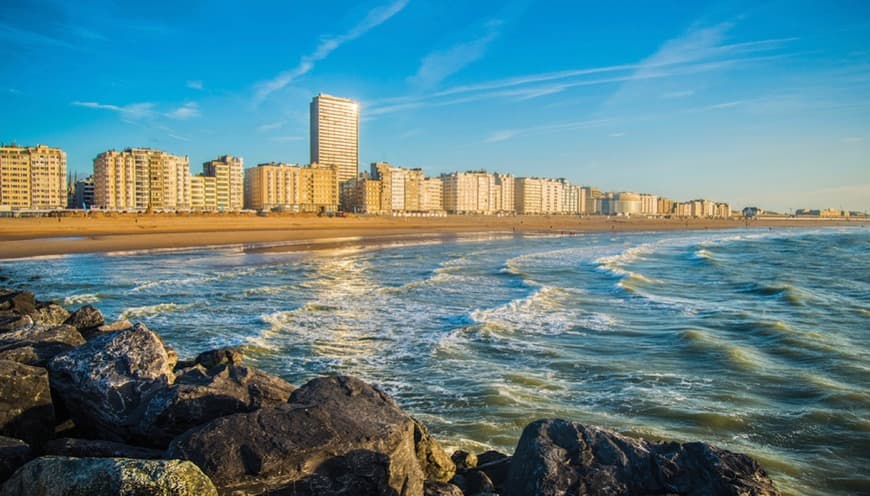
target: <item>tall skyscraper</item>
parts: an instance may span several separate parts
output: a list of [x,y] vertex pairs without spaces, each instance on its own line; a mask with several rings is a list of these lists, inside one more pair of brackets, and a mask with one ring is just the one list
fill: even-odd
[[338,171],[338,181],[343,182],[356,178],[358,174],[358,163],[359,151],[358,146],[359,104],[351,100],[319,93],[312,101],[310,105],[310,160],[312,164],[336,166]]

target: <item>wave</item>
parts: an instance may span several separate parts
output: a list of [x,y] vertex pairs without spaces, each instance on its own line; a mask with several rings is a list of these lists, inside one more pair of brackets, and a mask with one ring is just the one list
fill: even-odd
[[157,315],[180,312],[201,305],[197,303],[179,304],[171,303],[163,303],[159,304],[147,306],[125,308],[119,317],[119,319],[126,319],[148,317],[148,316]]
[[87,294],[82,294],[65,297],[62,302],[62,306],[67,307],[75,305],[90,304],[98,301],[103,297],[99,294],[85,293]]

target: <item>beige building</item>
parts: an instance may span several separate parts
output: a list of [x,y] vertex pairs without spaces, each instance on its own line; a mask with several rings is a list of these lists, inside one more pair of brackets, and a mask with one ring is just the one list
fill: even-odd
[[657,210],[660,215],[669,215],[674,213],[674,208],[675,202],[671,199],[663,197],[658,197],[657,202]]
[[494,173],[494,187],[493,204],[492,208],[494,212],[509,213],[515,212],[515,179],[513,175],[508,174]]
[[218,189],[217,187],[218,181],[216,177],[210,176],[199,175],[191,177],[190,190],[190,209],[196,211],[213,211],[219,209],[218,194]]
[[439,176],[438,178],[426,178],[423,180],[420,200],[420,207],[421,211],[432,213],[439,213],[444,211],[443,204],[443,184],[442,180]]
[[14,146],[0,146],[0,206],[11,208],[40,209],[65,208],[67,204],[66,177],[66,154],[61,149],[40,145],[33,147],[20,147]]
[[381,211],[387,213],[418,213],[439,212],[443,210],[442,193],[442,184],[440,179],[426,178],[422,169],[418,168],[411,169],[394,166],[385,162],[371,163],[371,177],[381,183]]
[[582,213],[589,214],[603,214],[603,203],[604,195],[599,188],[588,186],[584,186],[582,189],[582,193],[584,197],[585,207]]
[[372,179],[366,175],[362,174],[355,179],[341,183],[341,206],[342,210],[364,214],[380,214],[385,213],[382,207],[382,195],[383,185],[382,181]]
[[310,106],[310,159],[312,163],[336,166],[338,171],[338,181],[342,182],[357,178],[358,173],[359,139],[358,131],[359,123],[359,104],[355,101],[324,94],[320,94],[312,99]]
[[326,212],[338,210],[339,202],[339,192],[336,167],[315,164],[305,167],[281,163],[267,163],[245,170],[245,208],[260,210],[269,210],[275,208],[281,208],[296,212]]
[[129,148],[123,151],[109,150],[98,155],[94,161],[94,207],[111,210],[144,210],[148,209],[167,210],[184,210],[190,208],[190,180],[189,159],[162,151],[145,148]]
[[443,191],[443,205],[446,212],[462,214],[466,213],[489,214],[494,213],[495,195],[495,176],[484,171],[474,171],[472,172],[459,172],[442,175]]
[[565,212],[565,184],[561,181],[555,179],[522,177],[516,178],[514,187],[516,212],[523,215],[546,214],[560,214]]
[[243,158],[228,155],[224,155],[203,164],[203,176],[215,178],[215,194],[216,200],[214,208],[223,211],[235,211],[243,208]]
[[644,215],[654,216],[659,214],[658,205],[658,196],[651,194],[641,194],[640,197],[641,204],[641,208],[640,213]]

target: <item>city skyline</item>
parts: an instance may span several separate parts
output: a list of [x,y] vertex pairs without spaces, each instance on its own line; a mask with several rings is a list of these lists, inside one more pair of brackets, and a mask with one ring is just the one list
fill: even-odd
[[[144,9],[134,6],[5,3],[0,9],[0,49],[6,60],[0,75],[0,103],[13,118],[0,122],[0,142],[57,146],[68,152],[68,171],[87,176],[94,158],[105,149],[147,146],[189,157],[197,165],[227,152],[244,158],[247,165],[275,161],[302,163],[308,155],[308,101],[321,91],[360,101],[360,163],[384,162],[425,169],[429,175],[482,168],[522,176],[562,177],[610,191],[648,191],[676,199],[711,198],[778,211],[812,207],[865,211],[870,193],[870,97],[869,7],[861,3],[771,3],[760,7],[741,2],[655,6],[608,7],[551,2],[456,6],[400,0],[394,1],[248,9],[220,3]],[[43,21],[34,26],[19,21],[36,17]]]

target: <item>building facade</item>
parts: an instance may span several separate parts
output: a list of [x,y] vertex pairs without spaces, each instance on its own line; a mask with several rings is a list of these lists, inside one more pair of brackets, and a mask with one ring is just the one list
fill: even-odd
[[467,214],[490,214],[494,212],[495,200],[495,176],[484,171],[473,171],[469,172],[459,172],[441,175],[443,187],[443,207],[448,213]]
[[565,213],[565,185],[563,181],[554,179],[521,177],[516,179],[514,188],[516,213],[525,215],[548,214],[560,214]]
[[324,94],[320,94],[313,98],[310,107],[310,162],[337,167],[339,183],[357,178],[358,173],[359,141],[359,104],[355,101]]
[[67,172],[66,155],[61,149],[40,145],[34,147],[0,146],[0,206],[19,209],[44,209],[65,208],[67,204],[66,176]]
[[186,210],[190,208],[190,183],[191,179],[188,157],[175,156],[164,151],[143,148],[129,148],[123,151],[109,150],[98,155],[94,161],[94,207],[111,210]]
[[215,190],[216,204],[213,209],[235,211],[242,209],[244,192],[243,185],[243,158],[228,155],[223,155],[214,160],[203,163],[203,176],[215,178]]
[[245,170],[245,208],[259,210],[284,209],[294,212],[318,213],[336,211],[339,206],[339,186],[336,167],[315,164],[305,167],[281,163],[267,163]]
[[75,209],[87,209],[93,206],[94,200],[94,180],[92,175],[87,178],[76,180],[73,186],[73,190],[68,207]]

